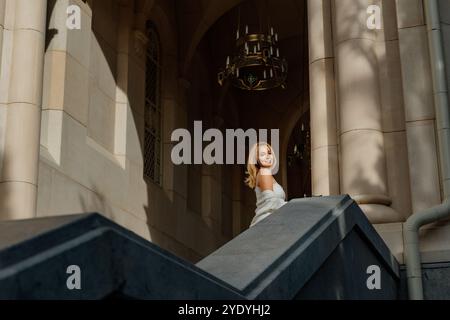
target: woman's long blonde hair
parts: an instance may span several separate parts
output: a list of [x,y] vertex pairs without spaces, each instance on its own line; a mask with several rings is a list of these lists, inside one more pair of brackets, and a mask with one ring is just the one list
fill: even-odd
[[246,172],[247,176],[244,182],[248,186],[253,190],[256,186],[256,179],[259,171],[261,167],[259,160],[259,148],[262,146],[267,146],[268,150],[271,151],[274,160],[272,166],[272,168],[276,167],[277,163],[276,156],[270,144],[266,142],[259,142],[254,145],[250,150],[247,163],[247,170]]

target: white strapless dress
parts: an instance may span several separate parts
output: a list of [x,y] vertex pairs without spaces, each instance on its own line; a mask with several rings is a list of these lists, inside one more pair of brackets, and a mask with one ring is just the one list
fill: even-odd
[[274,212],[287,203],[285,200],[286,196],[284,191],[281,185],[274,181],[273,187],[273,191],[269,190],[261,191],[259,187],[255,187],[256,199],[256,206],[255,215],[251,223],[250,228],[256,224],[264,219]]

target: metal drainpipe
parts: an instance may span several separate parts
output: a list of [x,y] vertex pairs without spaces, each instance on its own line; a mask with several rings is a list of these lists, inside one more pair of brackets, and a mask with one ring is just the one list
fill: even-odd
[[403,233],[405,257],[407,270],[408,288],[409,298],[412,300],[423,300],[423,290],[421,264],[419,245],[419,230],[422,226],[436,221],[443,218],[450,216],[450,116],[448,98],[448,90],[446,80],[445,62],[438,5],[438,0],[424,0],[432,74],[433,82],[434,100],[440,159],[441,175],[444,202],[440,205],[423,211],[410,216],[404,225],[404,233]]

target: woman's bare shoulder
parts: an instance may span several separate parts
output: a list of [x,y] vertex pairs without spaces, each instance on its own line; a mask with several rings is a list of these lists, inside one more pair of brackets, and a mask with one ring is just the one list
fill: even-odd
[[274,191],[273,190],[273,177],[271,174],[267,174],[263,172],[258,172],[257,179],[257,185],[261,191],[270,190]]

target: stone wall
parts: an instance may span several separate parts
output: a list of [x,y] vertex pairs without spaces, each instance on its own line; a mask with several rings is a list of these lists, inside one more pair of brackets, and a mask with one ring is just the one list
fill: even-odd
[[[178,71],[177,31],[173,1],[138,2],[136,7],[131,7],[132,1],[97,1],[85,3],[78,0],[57,0],[49,3],[49,28],[56,31],[49,37],[45,59],[44,96],[41,137],[41,154],[39,168],[38,216],[46,216],[97,211],[125,227],[188,260],[195,261],[209,253],[226,240],[224,234],[231,236],[231,222],[227,222],[229,227],[222,231],[221,218],[222,208],[218,199],[202,199],[203,212],[198,214],[187,209],[187,168],[183,166],[174,166],[170,159],[172,129],[187,126],[187,114],[189,110],[181,90],[185,84],[179,80]],[[140,41],[139,32],[144,32],[146,19],[150,19],[156,24],[161,40],[162,60],[161,99],[163,114],[163,149],[162,186],[143,180],[144,100],[145,86],[145,44]],[[65,29],[65,10],[69,4],[78,4],[82,9],[82,29],[78,31]],[[210,204],[220,205],[209,210],[220,218],[211,223],[204,212]],[[203,195],[210,191],[205,183]],[[226,214],[233,215],[228,209]]]
[[[439,10],[440,14],[442,30],[443,34],[443,40],[445,55],[447,71],[447,84],[449,88],[450,86],[450,3],[445,0],[440,0],[439,2],[440,6]],[[449,98],[450,101],[450,95]]]

